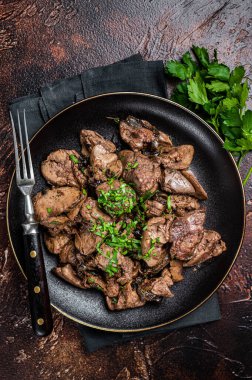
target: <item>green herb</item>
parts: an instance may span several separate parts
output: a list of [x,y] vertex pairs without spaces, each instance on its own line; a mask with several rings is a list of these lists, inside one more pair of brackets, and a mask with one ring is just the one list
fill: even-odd
[[149,191],[147,191],[139,198],[139,202],[142,204],[143,204],[148,200],[152,198],[156,193],[156,191],[154,192],[152,192],[148,190]]
[[52,213],[52,208],[48,208],[46,209],[48,213],[48,214]]
[[243,182],[244,187],[252,174],[252,167],[249,168],[251,169],[249,169],[245,178],[243,181]]
[[[125,225],[122,222],[121,225],[125,230],[121,231],[116,222],[105,222],[100,219],[99,223],[95,223],[89,230],[98,236],[100,236],[103,240],[96,245],[96,249],[98,253],[110,259],[105,271],[111,276],[118,272],[117,261],[117,256],[118,252],[119,252],[125,255],[134,252],[140,255],[141,249],[141,240],[136,239],[133,237],[131,237],[133,232],[137,225],[137,221],[131,221]],[[113,254],[106,256],[100,247],[103,243],[113,248]]]
[[[196,112],[211,125],[212,125],[224,141],[224,148],[229,151],[238,158],[238,166],[246,154],[252,150],[252,110],[246,110],[246,102],[248,98],[249,89],[247,80],[244,80],[245,70],[243,66],[237,66],[232,70],[226,65],[218,61],[216,49],[214,52],[214,59],[210,60],[208,50],[202,47],[193,46],[192,50],[196,58],[196,62],[192,57],[191,52],[186,52],[182,57],[181,61],[168,61],[165,65],[165,73],[180,80],[173,92],[172,96],[172,100]],[[244,185],[247,183],[249,177],[245,176]],[[250,169],[247,176],[251,175]]]
[[117,304],[118,302],[118,297],[113,297],[111,300],[111,301],[113,304]]
[[78,158],[73,154],[72,154],[70,155],[69,156],[70,160],[74,162],[76,164],[80,163],[79,162]]
[[150,248],[145,255],[141,256],[141,258],[146,259],[148,260],[151,256],[152,253],[155,248],[155,243],[158,241],[155,239],[151,239],[151,244]]
[[173,211],[172,210],[171,195],[168,195],[167,200],[167,208],[169,211]]
[[86,207],[89,211],[92,207],[90,206],[92,205],[87,204]]
[[83,188],[82,187],[82,191],[83,195],[87,195],[87,190]]
[[112,120],[117,124],[121,123],[120,122],[120,119],[117,117],[106,117],[106,119],[108,119]]
[[88,277],[87,282],[90,284],[95,283],[95,279],[91,277]]
[[58,221],[52,221],[48,224],[57,225],[62,224]]
[[112,216],[120,216],[126,213],[131,213],[136,203],[136,194],[134,190],[124,182],[121,182],[120,187],[116,189],[113,188],[113,181],[110,185],[110,190],[106,191],[101,191],[101,192],[98,198],[98,202],[99,206],[105,210],[109,214]]
[[109,262],[105,269],[106,273],[108,273],[110,277],[115,276],[113,275],[119,271],[119,268],[117,266],[118,262],[117,255],[118,251],[115,249],[113,249],[113,253],[111,259],[110,257]]
[[139,164],[136,160],[134,163],[132,163],[128,162],[125,168],[125,170],[129,170],[137,168]]

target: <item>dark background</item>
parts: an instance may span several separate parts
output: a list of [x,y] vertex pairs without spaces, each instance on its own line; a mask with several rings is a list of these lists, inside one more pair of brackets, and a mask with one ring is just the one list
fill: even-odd
[[[0,4],[0,127],[0,219],[1,225],[0,242],[0,377],[4,380],[19,378],[27,380],[42,379],[124,380],[203,379],[252,379],[252,310],[251,306],[252,228],[252,177],[246,186],[247,225],[244,243],[237,262],[219,291],[222,316],[221,321],[147,338],[87,354],[76,325],[58,313],[54,311],[54,331],[49,338],[36,339],[31,332],[25,282],[14,259],[8,240],[5,219],[7,191],[14,165],[12,139],[7,110],[7,102],[13,98],[35,92],[43,84],[67,76],[71,76],[91,67],[111,63],[139,51],[148,60],[177,58],[193,44],[219,49],[219,59],[231,66],[244,64],[248,78],[252,73],[252,35],[252,10],[251,1],[200,1],[130,0],[126,1],[92,0],[63,1],[3,0]],[[252,155],[248,155],[242,164],[241,173],[243,177],[251,164]]]

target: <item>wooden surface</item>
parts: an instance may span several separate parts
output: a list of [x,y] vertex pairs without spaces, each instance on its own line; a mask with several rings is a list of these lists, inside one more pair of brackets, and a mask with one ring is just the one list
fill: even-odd
[[[85,68],[110,63],[140,51],[147,60],[176,58],[186,51],[193,43],[210,48],[218,48],[220,59],[232,66],[240,63],[245,65],[248,77],[252,77],[251,21],[252,13],[251,1],[227,1],[133,0],[122,1],[102,0],[51,1],[33,0],[1,0],[0,5],[0,57],[1,61],[0,76],[1,100],[0,113],[0,216],[1,220],[0,239],[0,377],[4,380],[20,378],[25,380],[42,379],[124,380],[203,379],[214,379],[223,380],[252,378],[252,310],[251,306],[252,228],[252,178],[246,187],[247,225],[244,243],[237,262],[219,292],[222,314],[222,321],[169,333],[160,337],[152,337],[99,351],[93,354],[87,354],[76,325],[54,311],[54,332],[49,338],[37,339],[32,334],[28,312],[26,284],[15,261],[8,241],[5,219],[6,201],[8,186],[14,166],[12,139],[7,110],[7,101],[13,98],[35,92],[39,86],[60,78],[77,74]],[[242,176],[251,164],[252,158],[251,154],[244,162],[241,169]]]

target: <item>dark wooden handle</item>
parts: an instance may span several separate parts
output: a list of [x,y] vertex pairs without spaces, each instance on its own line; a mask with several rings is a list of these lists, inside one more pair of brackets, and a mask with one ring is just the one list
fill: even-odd
[[51,333],[53,326],[49,295],[42,250],[40,233],[34,233],[25,235],[24,236],[24,240],[26,252],[25,251],[26,263],[26,271],[28,282],[28,287],[30,308],[32,324],[33,329],[36,335],[41,336],[45,336]]

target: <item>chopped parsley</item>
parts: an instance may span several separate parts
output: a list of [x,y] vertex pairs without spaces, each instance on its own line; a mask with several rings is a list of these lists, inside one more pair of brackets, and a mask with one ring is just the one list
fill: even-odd
[[95,279],[92,277],[88,277],[87,282],[90,284],[95,283]]
[[167,200],[167,208],[171,213],[172,209],[171,196],[172,195],[168,195]]
[[[151,239],[150,246],[150,247],[146,254],[141,256],[141,258],[149,260],[147,259],[150,259],[151,255],[155,248],[156,243],[159,243],[160,241],[160,239],[158,238],[153,238],[155,239]],[[153,255],[154,256],[156,256],[155,252]]]
[[125,170],[129,170],[137,168],[139,165],[140,164],[136,161],[133,163],[128,162],[125,168]]
[[69,156],[70,159],[73,163],[78,164],[79,162],[79,161],[77,157],[73,154],[72,154],[70,155]]
[[121,123],[120,122],[120,119],[117,117],[106,117],[106,119],[112,120],[117,124]]
[[[104,239],[98,243],[96,247],[97,252],[102,255],[108,258],[109,260],[108,264],[105,270],[110,276],[112,276],[119,271],[118,264],[117,256],[118,252],[124,255],[131,253],[136,253],[139,255],[141,252],[141,240],[131,237],[133,232],[137,225],[137,221],[131,221],[128,223],[123,222],[119,223],[119,225],[115,222],[105,222],[100,219],[99,223],[95,223],[90,229],[94,234]],[[107,254],[106,256],[101,247],[103,243],[112,248],[112,253]]]
[[98,202],[99,206],[105,210],[109,215],[114,216],[120,216],[126,213],[131,213],[133,208],[136,204],[136,194],[134,190],[129,186],[125,183],[121,182],[121,186],[117,189],[113,188],[113,182],[110,182],[110,190],[106,191],[102,190],[98,198]]
[[118,297],[113,297],[111,300],[112,304],[117,304],[118,302]]
[[83,195],[87,195],[87,190],[84,188],[82,188],[82,191]]
[[52,208],[48,208],[46,209],[48,213],[48,214],[52,213]]

